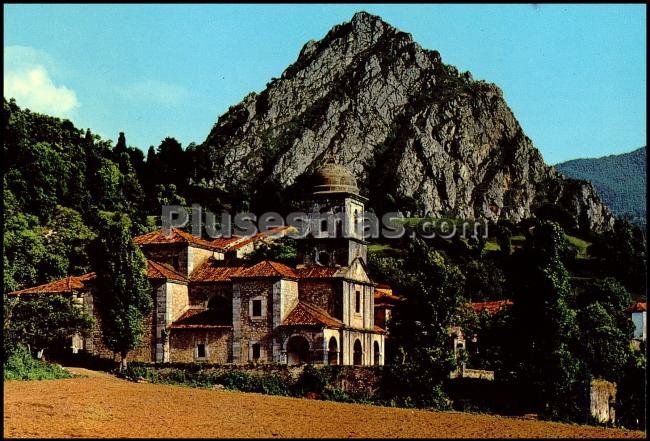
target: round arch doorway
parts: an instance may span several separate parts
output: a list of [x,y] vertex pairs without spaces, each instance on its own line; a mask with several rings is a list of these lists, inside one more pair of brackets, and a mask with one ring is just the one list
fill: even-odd
[[353,365],[361,365],[362,363],[362,356],[363,352],[361,343],[359,339],[356,339],[353,346]]
[[339,356],[338,343],[335,337],[331,337],[329,341],[328,348],[328,364],[333,365],[337,365],[339,364],[338,360]]
[[309,343],[307,339],[302,336],[296,335],[289,338],[286,345],[287,360],[287,364],[292,365],[296,365],[310,362],[309,347]]
[[373,364],[376,365],[380,365],[381,359],[380,347],[379,343],[375,340],[373,347],[374,351],[373,352],[374,359],[373,360]]

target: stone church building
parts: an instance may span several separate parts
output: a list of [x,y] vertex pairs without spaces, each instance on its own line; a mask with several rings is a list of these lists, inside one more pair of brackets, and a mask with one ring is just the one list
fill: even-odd
[[[275,228],[252,237],[206,240],[177,229],[166,235],[160,230],[134,238],[147,258],[147,274],[153,288],[154,309],[146,321],[146,330],[142,343],[128,355],[130,360],[162,362],[263,363],[301,364],[383,365],[386,346],[386,327],[392,307],[399,299],[388,286],[377,287],[366,271],[367,247],[359,227],[363,223],[365,197],[360,196],[355,178],[342,166],[328,162],[317,171],[315,186],[307,207],[310,218],[318,218],[305,238],[297,239],[299,265],[293,267],[267,260],[254,264],[246,263],[241,257],[260,243],[285,234],[288,227]],[[101,323],[94,304],[94,273],[82,275],[11,293],[25,299],[37,295],[64,294],[81,304],[99,320],[91,338],[73,338],[73,352],[83,351],[99,357],[113,358],[114,354],[106,349],[101,339]],[[337,215],[337,222],[327,222],[317,215]]]

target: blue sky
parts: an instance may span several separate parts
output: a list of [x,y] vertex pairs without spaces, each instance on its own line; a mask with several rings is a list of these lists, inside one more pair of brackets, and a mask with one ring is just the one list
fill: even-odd
[[425,48],[439,50],[444,62],[472,72],[474,78],[497,83],[524,129],[549,163],[629,151],[646,144],[646,8],[642,5],[343,5],[4,5],[4,90],[16,96],[19,105],[70,119],[77,125],[115,140],[119,131],[125,131],[128,144],[145,149],[172,135],[184,144],[203,141],[219,115],[252,91],[261,91],[272,77],[279,77],[309,39],[321,39],[333,25],[349,20],[356,11],[364,10],[378,15],[401,30],[408,32]]

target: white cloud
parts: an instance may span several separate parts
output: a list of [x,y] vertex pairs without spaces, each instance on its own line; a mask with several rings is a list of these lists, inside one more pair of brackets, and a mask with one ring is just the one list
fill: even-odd
[[48,68],[54,65],[53,61],[47,54],[34,48],[23,46],[10,46],[4,48],[4,75],[3,84],[5,98],[15,98],[19,106],[29,108],[30,110],[63,117],[69,116],[72,111],[77,108],[80,104],[74,91],[63,85],[57,85],[51,77]]
[[132,101],[141,102],[149,102],[169,107],[179,104],[188,94],[186,89],[181,86],[171,84],[156,80],[146,80],[115,88],[117,93],[123,97]]

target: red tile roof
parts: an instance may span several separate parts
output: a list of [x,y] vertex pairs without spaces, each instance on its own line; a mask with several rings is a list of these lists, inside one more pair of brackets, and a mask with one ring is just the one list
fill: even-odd
[[235,275],[230,276],[233,278],[281,278],[297,279],[298,276],[294,269],[280,263],[268,260],[264,260],[254,265],[243,269]]
[[247,237],[241,236],[235,236],[228,238],[221,238],[213,239],[210,243],[217,247],[226,250],[230,249],[234,244],[241,242],[247,239]]
[[331,278],[336,277],[339,272],[341,268],[337,267],[317,266],[305,266],[297,268],[295,271],[301,279],[306,279]]
[[202,239],[182,230],[173,227],[169,236],[161,229],[142,235],[135,237],[134,242],[139,245],[164,244],[171,244],[178,243],[197,246],[215,251],[223,251],[220,247],[216,246],[210,241]]
[[162,263],[156,262],[152,260],[147,260],[147,276],[149,279],[158,280],[163,279],[180,281],[187,282],[188,280],[184,275],[178,272],[170,266]]
[[246,267],[242,266],[225,266],[222,261],[210,258],[191,273],[190,280],[193,282],[230,282],[232,277],[238,274]]
[[189,309],[180,316],[176,321],[171,324],[171,328],[178,329],[195,329],[218,328],[229,328],[233,327],[229,324],[224,323],[214,316],[214,311],[203,309]]
[[234,236],[230,238],[218,238],[211,241],[212,244],[226,250],[237,250],[253,242],[261,241],[270,237],[281,236],[285,234],[291,229],[296,227],[286,226],[279,226],[258,233],[252,236]]
[[86,283],[90,282],[95,279],[95,272],[91,272],[80,276],[69,276],[59,280],[54,281],[44,284],[8,293],[11,295],[35,294],[38,293],[50,293],[54,294],[63,293],[69,293],[75,291],[86,289]]
[[339,328],[343,326],[343,322],[331,316],[324,310],[308,303],[304,302],[299,302],[289,314],[282,323],[282,325],[291,326],[323,326],[331,328]]
[[375,332],[382,333],[386,333],[386,330],[382,328],[377,325],[374,325],[373,331]]
[[383,284],[378,284],[375,289],[374,298],[377,306],[377,302],[385,302],[391,304],[401,300],[401,297],[394,294],[392,289],[389,285]]
[[499,311],[504,308],[508,308],[513,305],[513,302],[509,300],[500,300],[496,301],[476,302],[470,303],[470,305],[475,312],[479,313],[485,309],[489,315],[494,315]]
[[633,304],[625,311],[630,313],[639,312],[643,312],[647,311],[647,303],[645,302],[637,302]]

